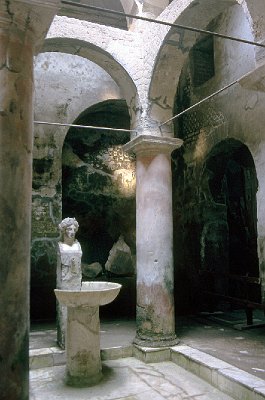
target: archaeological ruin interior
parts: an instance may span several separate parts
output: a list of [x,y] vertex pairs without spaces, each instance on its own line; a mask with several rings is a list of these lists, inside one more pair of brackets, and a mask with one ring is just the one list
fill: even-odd
[[1,0],[0,16],[1,38],[0,185],[1,254],[0,337],[0,398],[4,400],[25,400],[29,398],[29,325],[56,321],[56,268],[58,260],[59,223],[66,217],[75,217],[79,224],[77,236],[82,248],[82,281],[115,282],[123,285],[118,297],[100,310],[102,317],[136,320],[135,345],[153,348],[171,347],[179,343],[176,322],[179,317],[238,309],[245,311],[248,325],[253,323],[253,310],[265,311],[265,182],[264,175],[265,145],[265,1],[259,0]]

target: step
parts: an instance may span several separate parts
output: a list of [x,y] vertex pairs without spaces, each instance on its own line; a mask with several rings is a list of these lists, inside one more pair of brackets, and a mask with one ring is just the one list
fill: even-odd
[[[185,345],[180,345],[169,348],[153,348],[130,345],[128,346],[120,346],[101,349],[101,356],[102,360],[115,360],[132,356],[146,363],[157,363],[165,361],[171,361],[180,367],[192,373],[210,384],[215,388],[237,400],[265,400],[265,381],[210,355],[198,350]],[[50,367],[66,364],[65,351],[57,347],[50,347],[52,348],[30,350],[30,369],[34,369]]]
[[[65,351],[60,348],[55,346],[55,347],[46,348],[38,349],[31,349],[29,352],[29,366],[30,370],[36,369],[57,366],[66,364],[66,358]],[[121,358],[131,357],[133,354],[133,345],[127,346],[119,346],[101,349],[101,360],[113,360]]]

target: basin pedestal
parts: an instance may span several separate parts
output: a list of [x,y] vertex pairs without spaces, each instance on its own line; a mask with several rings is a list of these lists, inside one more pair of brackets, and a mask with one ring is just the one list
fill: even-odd
[[102,377],[102,368],[100,356],[100,342],[99,329],[100,325],[99,316],[99,306],[93,307],[68,307],[67,311],[68,315],[67,321],[66,342],[66,357],[67,361],[66,372],[66,384],[73,386],[89,386],[98,383]]
[[102,377],[102,367],[100,355],[100,333],[99,306],[109,303],[114,300],[120,291],[121,285],[115,283],[103,282],[87,282],[82,285],[81,291],[65,290],[55,289],[55,294],[60,304],[67,306],[66,352],[66,384],[79,387],[90,386],[96,384]]

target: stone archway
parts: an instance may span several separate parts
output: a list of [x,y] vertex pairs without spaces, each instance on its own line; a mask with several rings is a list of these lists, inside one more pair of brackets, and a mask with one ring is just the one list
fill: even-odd
[[[74,124],[109,127],[111,130],[106,130],[71,128],[67,133],[62,151],[62,209],[63,217],[74,216],[79,223],[78,239],[81,245],[83,253],[82,260],[83,280],[113,280],[122,283],[123,287],[119,298],[112,304],[104,308],[103,312],[110,310],[113,317],[123,315],[130,316],[135,314],[135,189],[135,168],[134,157],[129,155],[122,150],[122,145],[130,140],[130,132],[112,131],[110,128],[129,129],[130,119],[127,106],[125,100],[109,100],[93,106],[83,112],[76,120]],[[126,256],[121,250],[119,257],[124,257],[123,272],[117,262],[117,259],[110,269],[106,265],[110,251],[118,241],[126,244],[130,249],[132,265]],[[128,271],[124,271],[127,264]]]
[[[206,270],[207,290],[219,295],[219,300],[213,299],[209,306],[215,308],[222,307],[224,302],[220,300],[221,296],[228,296],[240,299],[246,299],[256,302],[260,302],[260,289],[257,285],[245,282],[241,277],[259,278],[259,264],[257,252],[257,217],[256,194],[258,186],[255,167],[251,153],[242,142],[232,139],[228,139],[221,142],[214,147],[208,156],[205,163],[205,174],[209,189],[209,196],[206,202],[207,212],[204,213],[201,237],[201,269],[204,274]],[[205,287],[201,287],[201,292],[205,291]]]
[[[123,99],[123,109],[127,108],[133,115],[128,116],[128,121],[121,127],[122,114],[116,121],[116,127],[130,128],[130,118],[134,119],[135,115],[131,107],[137,99],[136,88],[128,73],[111,54],[95,45],[90,45],[85,41],[64,38],[46,39],[41,51],[38,78],[38,85],[35,85],[35,120],[65,123],[86,123],[82,116],[78,115],[84,109],[90,107],[90,111],[95,110],[93,104],[111,99]],[[61,197],[61,154],[63,144],[68,128],[48,125],[35,125],[34,136],[33,189],[32,238],[31,289],[31,320],[51,320],[55,319],[55,299],[53,291],[55,283],[56,259],[56,251],[58,239],[58,224],[61,219],[62,204]],[[96,124],[102,126],[105,120],[98,119]],[[111,114],[114,108],[108,107]],[[92,119],[90,124],[87,120],[89,125],[93,125]],[[117,181],[120,174],[116,174]],[[65,57],[63,63],[61,57]],[[109,125],[106,121],[106,126],[115,126]]]
[[[91,22],[99,24],[108,26],[112,26],[116,28],[127,30],[128,29],[126,17],[120,15],[116,17],[107,13],[101,13],[94,10],[89,9],[87,10],[78,6],[79,4],[98,7],[113,10],[118,12],[122,14],[124,11],[124,7],[123,0],[81,0],[83,1],[77,0],[74,2],[77,4],[62,4],[60,10],[59,15],[63,15],[72,18],[79,18]],[[86,11],[84,14],[84,10]]]
[[[45,40],[44,44],[41,51],[42,53],[47,52],[60,52],[80,56],[93,62],[105,70],[117,84],[121,91],[122,96],[126,101],[129,108],[131,113],[134,104],[138,105],[138,96],[135,85],[130,75],[120,63],[107,51],[94,44],[75,38],[53,37]],[[135,117],[131,114],[131,118]]]
[[[227,307],[228,303],[223,301],[223,296],[230,296],[248,299],[255,302],[260,302],[260,285],[250,283],[242,285],[240,281],[241,277],[254,277],[253,281],[259,281],[259,263],[257,251],[257,215],[256,194],[258,186],[256,171],[252,156],[248,148],[241,141],[234,139],[225,139],[216,144],[204,159],[202,164],[188,163],[183,149],[177,151],[172,157],[173,167],[173,205],[175,281],[175,306],[177,315],[190,314],[201,310],[210,311]],[[215,293],[215,296],[205,296],[204,291]],[[229,274],[236,278],[231,280]]]
[[[176,90],[182,69],[193,46],[200,37],[200,35],[186,30],[171,28],[165,34],[156,53],[156,59],[153,66],[152,77],[149,90],[150,110],[150,115],[152,119],[160,121],[169,119],[174,113],[174,99],[176,94]],[[218,32],[218,30],[215,26],[215,21],[220,15],[231,7],[237,7],[238,11],[247,21],[251,34],[247,39],[255,41],[262,34],[253,28],[254,20],[262,32],[262,22],[260,18],[262,6],[260,2],[254,6],[251,0],[240,3],[236,0],[226,1],[207,0],[203,2],[191,1],[187,1],[180,6],[176,5],[177,1],[173,1],[161,15],[161,18],[170,22]],[[221,33],[233,36],[244,37],[245,33],[240,34],[222,30]],[[257,48],[256,50],[261,59],[263,56],[263,49]]]

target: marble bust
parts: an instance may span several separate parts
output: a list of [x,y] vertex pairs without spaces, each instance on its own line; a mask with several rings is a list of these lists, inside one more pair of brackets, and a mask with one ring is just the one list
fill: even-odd
[[[71,217],[68,217],[63,219],[58,226],[60,233],[60,239],[58,243],[57,262],[57,289],[77,290],[81,290],[82,273],[81,268],[81,262],[82,252],[81,245],[75,237],[79,227],[79,225],[76,219]],[[57,303],[57,341],[61,348],[65,348],[65,331],[67,316],[67,308]]]
[[77,290],[81,288],[81,280],[82,276],[81,271],[81,262],[82,252],[80,243],[76,240],[75,236],[77,231],[78,231],[79,225],[76,219],[67,217],[59,224],[60,236],[60,240],[58,244],[58,257],[57,280],[57,288],[64,289],[72,289]]

